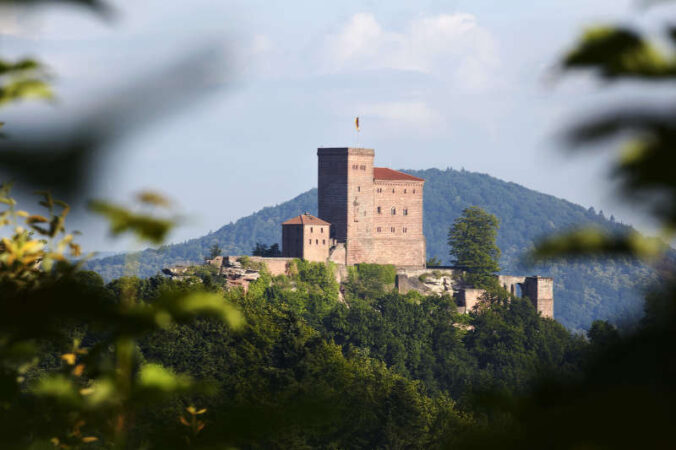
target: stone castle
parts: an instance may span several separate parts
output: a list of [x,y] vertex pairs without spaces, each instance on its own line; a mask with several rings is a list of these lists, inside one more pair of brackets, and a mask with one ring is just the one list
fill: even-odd
[[[425,180],[396,170],[374,166],[374,150],[362,148],[318,148],[318,217],[305,213],[282,222],[282,257],[249,257],[264,264],[273,275],[287,273],[290,261],[296,258],[318,262],[334,262],[338,267],[338,280],[345,277],[348,266],[363,263],[386,264],[393,265],[397,268],[396,287],[401,293],[415,290],[425,294],[451,294],[461,311],[470,311],[479,303],[483,290],[458,284],[459,270],[452,267],[426,267],[426,244],[423,232],[423,190]],[[551,278],[536,276],[501,276],[497,277],[500,285],[515,295],[528,296],[542,316],[554,318],[553,282]],[[234,257],[219,258],[207,262],[219,266],[227,273],[234,273],[230,261],[236,261]]]
[[424,268],[426,259],[425,239],[423,233],[423,192],[424,180],[402,172],[386,168],[374,167],[374,150],[359,148],[319,148],[318,153],[318,217],[305,214],[290,219],[282,224],[282,252],[285,257],[302,258],[311,261],[330,261],[345,265],[361,263],[391,264],[401,268]]

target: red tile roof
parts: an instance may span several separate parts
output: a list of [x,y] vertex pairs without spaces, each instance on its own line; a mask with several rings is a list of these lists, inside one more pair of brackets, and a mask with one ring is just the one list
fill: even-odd
[[282,223],[282,225],[323,225],[330,226],[330,223],[316,217],[312,215],[306,213],[301,215],[294,217]]
[[402,172],[387,168],[374,167],[374,179],[379,180],[394,180],[417,181],[425,181],[424,179],[413,176]]

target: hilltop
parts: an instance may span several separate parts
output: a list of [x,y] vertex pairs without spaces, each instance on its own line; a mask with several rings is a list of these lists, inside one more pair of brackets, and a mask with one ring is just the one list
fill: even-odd
[[[465,171],[429,169],[404,171],[426,180],[424,199],[424,230],[427,241],[427,255],[448,262],[448,247],[445,240],[449,225],[468,206],[477,205],[500,218],[498,244],[502,251],[501,265],[503,274],[534,273],[555,278],[555,318],[572,330],[586,329],[594,319],[620,320],[640,315],[642,307],[642,295],[640,290],[654,275],[648,267],[627,258],[613,261],[600,260],[556,262],[525,268],[519,260],[541,236],[580,225],[593,224],[615,232],[627,231],[628,227],[591,209],[587,209],[567,201],[483,174]],[[124,275],[125,261],[136,266],[141,277],[148,277],[171,264],[200,262],[208,252],[209,247],[216,243],[223,249],[224,254],[249,254],[257,242],[269,244],[279,242],[281,237],[281,222],[302,212],[317,213],[317,189],[312,189],[284,203],[263,209],[204,236],[181,243],[163,246],[157,249],[147,249],[132,256],[118,255],[90,261],[87,268],[97,271],[108,280]]]

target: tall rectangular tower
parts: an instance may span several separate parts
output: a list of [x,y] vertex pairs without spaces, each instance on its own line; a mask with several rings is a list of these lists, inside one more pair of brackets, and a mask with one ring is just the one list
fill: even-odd
[[374,208],[374,174],[373,170],[374,150],[362,148],[318,148],[318,216],[332,224],[332,237],[346,244],[346,264],[369,261],[372,253],[372,232]]

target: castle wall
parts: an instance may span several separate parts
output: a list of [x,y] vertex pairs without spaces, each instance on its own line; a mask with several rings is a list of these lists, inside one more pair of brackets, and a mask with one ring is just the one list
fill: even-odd
[[347,239],[348,197],[348,148],[321,148],[317,150],[318,160],[318,217],[331,223],[331,236],[342,242]]
[[[513,295],[519,296],[519,285],[523,285],[526,279],[526,276],[517,276],[499,275],[498,278],[499,283],[502,287]],[[521,295],[525,295],[522,287],[521,291]]]
[[303,225],[303,249],[302,258],[307,261],[322,262],[326,262],[329,256],[330,239],[329,236],[330,233],[329,226],[325,225]]
[[290,262],[296,258],[272,257],[266,257],[250,256],[249,259],[254,262],[259,262],[265,264],[269,273],[274,276],[281,275],[287,275],[290,273],[288,271]]
[[523,286],[524,296],[530,298],[537,310],[543,317],[554,318],[553,282],[553,278],[545,277],[533,276],[531,277],[527,277]]
[[400,267],[404,267],[417,268],[424,267],[426,255],[426,251],[424,238],[410,239],[388,237],[386,238],[378,238],[372,240],[372,246],[373,250],[366,262],[380,264],[391,264]]
[[373,150],[363,149],[349,149],[348,166],[348,201],[347,208],[348,214],[346,248],[346,261],[349,265],[364,262],[371,262],[374,249],[372,232],[373,228],[374,200],[373,167],[374,154]]
[[423,233],[423,181],[385,180],[374,180],[374,209],[373,232],[374,241],[373,252],[369,259],[375,263],[386,264],[393,264],[397,266],[424,267],[426,259],[425,239]]
[[303,231],[303,225],[282,225],[282,256],[292,258],[303,258],[303,244],[304,240]]

